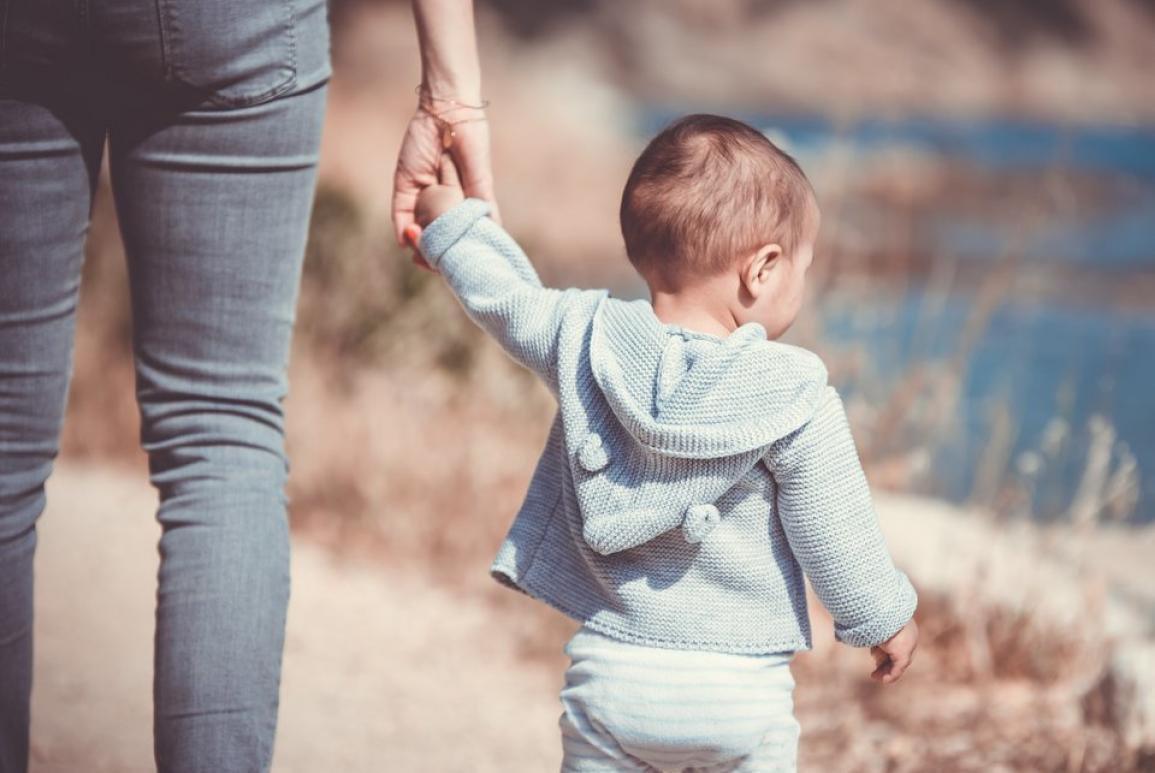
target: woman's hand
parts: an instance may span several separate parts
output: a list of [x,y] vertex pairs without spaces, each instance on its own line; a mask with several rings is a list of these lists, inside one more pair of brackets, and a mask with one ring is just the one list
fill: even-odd
[[[444,150],[443,137],[447,129],[453,133],[448,148],[466,196],[481,198],[490,204],[492,218],[500,223],[493,187],[489,131],[485,118],[475,32],[472,0],[412,0],[421,60],[421,83],[419,99],[430,103],[442,119],[434,118],[423,104],[410,121],[399,153],[394,180],[393,221],[398,242],[403,245],[410,238],[419,192],[439,181],[439,169]],[[418,254],[414,261],[423,266],[424,261]]]
[[439,127],[432,117],[418,110],[410,121],[400,149],[395,172],[393,202],[393,221],[399,244],[404,245],[409,234],[409,227],[414,224],[415,207],[420,190],[437,183],[440,159],[442,154]]
[[[410,121],[399,155],[395,174],[393,204],[393,220],[399,244],[405,245],[407,228],[415,222],[415,211],[419,193],[425,188],[438,183],[442,156],[442,129],[434,118],[419,110]],[[467,110],[454,111],[454,120],[471,119],[453,125],[453,143],[449,150],[450,157],[455,165],[465,196],[486,200],[491,206],[491,218],[500,223],[494,192],[491,164],[488,125],[478,110],[476,115],[466,115]]]

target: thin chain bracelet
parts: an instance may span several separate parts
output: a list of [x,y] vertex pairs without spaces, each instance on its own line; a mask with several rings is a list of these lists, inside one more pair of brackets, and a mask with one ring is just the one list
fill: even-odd
[[486,116],[479,116],[451,121],[422,105],[419,109],[431,118],[437,125],[440,135],[440,143],[443,151],[448,151],[453,145],[457,135],[454,127],[460,124],[476,122],[486,122]]
[[483,99],[480,104],[475,105],[458,101],[452,98],[440,97],[435,96],[426,84],[420,82],[415,88],[415,92],[419,99],[419,103],[425,100],[432,102],[439,102],[446,103],[451,105],[450,109],[466,108],[471,109],[482,110],[488,107],[491,102],[487,99]]
[[[454,128],[457,124],[486,121],[486,116],[476,116],[455,120],[451,120],[445,117],[445,113],[461,109],[483,110],[490,104],[487,99],[476,105],[461,102],[453,99],[434,96],[424,84],[418,84],[415,90],[419,100],[418,105],[420,111],[430,116],[437,126],[440,134],[440,143],[443,151],[448,151],[452,146],[456,138],[456,132]],[[434,109],[432,102],[441,102],[450,105],[446,109],[440,112]]]

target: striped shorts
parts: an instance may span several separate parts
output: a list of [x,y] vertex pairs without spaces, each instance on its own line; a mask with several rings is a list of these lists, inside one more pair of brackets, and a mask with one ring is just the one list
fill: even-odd
[[565,648],[571,660],[561,697],[564,710],[560,720],[563,744],[562,773],[599,773],[607,771],[694,771],[700,773],[795,772],[799,726],[793,714],[793,679],[788,666],[792,653],[754,656],[655,648],[620,642],[582,627]]

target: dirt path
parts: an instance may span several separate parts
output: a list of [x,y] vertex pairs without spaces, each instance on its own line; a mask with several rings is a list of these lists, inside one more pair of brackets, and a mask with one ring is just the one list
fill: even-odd
[[[556,674],[517,664],[513,638],[494,625],[486,610],[412,579],[377,569],[340,567],[316,547],[298,542],[294,547],[294,582],[286,646],[281,714],[274,771],[279,773],[329,771],[544,771],[558,768]],[[41,522],[37,572],[37,656],[33,704],[33,773],[151,770],[151,670],[157,527],[151,517],[156,497],[142,480],[91,469],[63,466],[50,483],[49,508]]]

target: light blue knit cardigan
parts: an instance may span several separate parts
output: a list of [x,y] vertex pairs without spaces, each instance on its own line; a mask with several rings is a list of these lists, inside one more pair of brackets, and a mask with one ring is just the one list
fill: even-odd
[[472,319],[496,338],[510,356],[545,380],[561,406],[522,507],[492,567],[493,576],[609,636],[652,646],[755,654],[794,651],[811,646],[803,571],[834,619],[837,638],[854,646],[871,646],[890,638],[913,616],[916,592],[889,558],[840,401],[819,358],[806,350],[770,341],[761,325],[746,324],[724,339],[661,323],[645,301],[622,302],[604,292],[544,288],[521,248],[487,216],[487,204],[469,198],[431,223],[422,233],[421,252],[442,273]]

